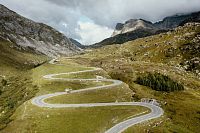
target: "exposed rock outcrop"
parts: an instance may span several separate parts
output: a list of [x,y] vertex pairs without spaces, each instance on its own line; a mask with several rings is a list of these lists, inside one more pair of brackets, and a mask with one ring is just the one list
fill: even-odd
[[140,29],[147,30],[153,34],[154,33],[158,31],[159,29],[153,25],[154,24],[150,22],[145,20],[139,19],[131,19],[127,21],[123,24],[119,23],[117,24],[115,29],[112,35],[112,37],[117,35],[119,34],[123,34],[128,32],[132,32]]
[[82,49],[85,49],[86,47],[86,46],[81,44],[81,43],[74,39],[70,38],[70,41],[77,46]]
[[165,18],[161,21],[154,23],[141,19],[131,19],[127,21],[123,24],[124,23],[119,23],[117,24],[113,33],[111,37],[104,40],[89,47],[94,47],[94,48],[103,46],[107,45],[118,44],[126,43],[125,42],[149,36],[157,34],[171,30],[179,26],[183,26],[185,23],[192,22],[200,22],[200,12],[194,12],[196,13],[186,14],[181,14],[168,17]]
[[138,29],[144,29],[148,30],[153,33],[154,33],[160,30],[172,30],[172,29],[177,27],[181,25],[183,26],[185,23],[192,22],[200,22],[200,12],[193,12],[195,13],[185,14],[179,14],[171,16],[165,18],[161,21],[154,23],[141,19],[131,19],[125,22],[124,24],[120,23],[117,24],[115,29],[112,35],[112,37],[117,35],[119,34],[123,34],[128,32],[132,32]]
[[79,51],[79,48],[75,45],[63,34],[57,31],[51,27],[41,23],[37,23],[33,21],[21,16],[2,5],[0,5],[0,37],[10,41],[16,44],[20,47],[23,47],[24,49],[29,48],[33,49],[36,53],[41,53],[46,55],[50,57],[56,57],[62,55],[69,55],[75,53]]

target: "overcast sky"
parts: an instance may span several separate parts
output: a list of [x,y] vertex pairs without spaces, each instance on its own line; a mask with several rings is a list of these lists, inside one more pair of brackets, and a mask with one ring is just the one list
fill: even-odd
[[66,35],[75,39],[86,45],[92,44],[110,36],[112,33],[116,23],[125,21],[132,18],[140,18],[148,20],[153,22],[158,21],[162,19],[167,16],[172,15],[179,13],[186,13],[196,11],[200,11],[200,0],[0,0],[0,3],[15,11],[20,14],[33,20],[38,22],[42,22],[51,26],[55,28],[60,31]]

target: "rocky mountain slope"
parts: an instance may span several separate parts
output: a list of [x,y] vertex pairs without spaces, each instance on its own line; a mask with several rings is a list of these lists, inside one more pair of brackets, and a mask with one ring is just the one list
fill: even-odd
[[180,23],[180,26],[182,26],[186,23],[191,22],[200,22],[200,11],[198,12],[193,13],[190,15],[191,16],[187,18],[187,19]]
[[0,37],[10,41],[16,44],[20,47],[24,49],[30,49],[36,52],[37,53],[41,53],[46,55],[50,57],[54,57],[62,55],[67,55],[72,54],[80,50],[79,49],[76,45],[75,45],[64,35],[51,27],[41,23],[37,23],[33,21],[23,17],[16,13],[10,10],[4,6],[0,4]]
[[[126,62],[142,61],[158,63],[162,63],[174,66],[180,67],[185,70],[188,71],[194,72],[196,74],[200,76],[200,23],[187,23],[183,26],[180,26],[171,31],[148,37],[142,38],[132,41],[127,42],[122,45],[115,45],[107,46],[97,49],[95,49],[92,53],[96,54],[94,56],[99,55],[97,54],[101,55],[101,61],[104,58],[120,60],[120,58],[124,60],[126,60]],[[106,54],[103,52],[107,52]]]
[[32,69],[38,66],[43,64],[52,58],[62,55],[67,55],[76,53],[81,50],[75,45],[65,36],[59,32],[52,28],[44,24],[38,23],[23,17],[12,11],[0,4],[0,130],[6,127],[6,126],[11,120],[10,118],[15,111],[17,107],[34,96],[37,93],[38,87],[37,85],[33,85],[32,76]]
[[134,31],[121,34],[116,35],[112,37],[105,39],[104,40],[100,42],[89,46],[89,48],[96,48],[108,45],[117,44],[122,44],[126,42],[140,38],[146,37],[149,36],[160,33],[165,32],[161,30],[162,31],[152,32],[152,30],[144,29],[137,29],[135,30]]
[[198,22],[200,19],[200,12],[195,12],[193,13],[176,15],[167,17],[165,18],[161,21],[154,23],[154,26],[161,29],[170,30],[177,27],[178,26],[182,25],[182,27],[185,23],[192,22]]
[[76,40],[72,38],[70,38],[70,41],[78,47],[82,49],[85,49],[87,47],[81,44],[81,43]]
[[[100,67],[107,71],[112,78],[121,80],[128,84],[135,94],[133,95],[133,99],[137,101],[143,98],[150,98],[157,99],[160,103],[165,112],[165,116],[159,120],[153,121],[152,122],[130,128],[129,132],[136,132],[140,133],[147,132],[158,133],[163,132],[178,132],[185,133],[189,132],[194,133],[198,133],[200,130],[199,124],[200,114],[199,110],[200,108],[200,56],[200,23],[188,23],[183,26],[180,26],[168,32],[156,35],[138,39],[124,43],[123,45],[115,44],[117,45],[110,45],[96,49],[92,49],[84,54],[76,58],[77,62],[93,66]],[[161,92],[153,90],[152,88],[137,84],[136,79],[142,75],[149,74],[154,74],[159,73],[169,77],[173,80],[183,85],[185,89],[183,91],[167,92]]]
[[165,18],[161,21],[154,23],[141,19],[131,19],[125,22],[124,24],[120,23],[117,24],[115,29],[111,37],[104,40],[91,46],[92,47],[99,47],[107,45],[116,44],[121,44],[135,39],[153,35],[168,31],[173,29],[180,25],[183,25],[188,22],[199,22],[200,20],[200,12],[196,12],[194,13],[186,14],[170,16]]
[[126,33],[128,32],[132,32],[138,29],[146,29],[154,33],[157,31],[162,30],[173,30],[171,29],[175,28],[180,25],[183,25],[188,22],[198,22],[200,19],[200,12],[193,12],[195,13],[186,14],[182,14],[171,16],[165,18],[161,21],[154,23],[141,19],[131,19],[125,22],[124,24],[120,23],[117,24],[115,29],[112,35],[112,37],[117,35],[120,34]]
[[112,35],[112,37],[117,35],[120,34],[126,33],[129,32],[135,31],[139,29],[145,29],[149,31],[150,32],[152,32],[152,34],[159,30],[160,29],[156,27],[153,25],[154,24],[150,22],[145,20],[139,19],[131,19],[127,21],[124,24],[120,23],[117,24],[115,29]]
[[2,38],[0,38],[0,113],[0,130],[6,126],[11,120],[10,117],[14,112],[17,107],[27,100],[28,100],[34,96],[37,91],[38,87],[33,85],[32,82],[31,75],[32,70],[31,69],[36,67],[44,63],[50,59],[45,55],[37,53],[36,55],[35,51],[25,49],[25,50],[19,47],[15,44],[9,41]]

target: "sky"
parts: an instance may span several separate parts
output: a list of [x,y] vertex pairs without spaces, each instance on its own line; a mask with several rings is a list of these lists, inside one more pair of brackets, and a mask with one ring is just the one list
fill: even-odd
[[200,0],[0,0],[0,4],[2,4],[13,10],[21,15],[33,20],[37,22],[41,22],[50,25],[64,34],[68,37],[75,39],[85,45],[93,44],[111,36],[116,24],[118,23],[122,23],[130,19],[134,19],[141,18],[150,21],[155,22],[161,20],[165,17],[179,13],[188,13],[196,11],[200,11]]

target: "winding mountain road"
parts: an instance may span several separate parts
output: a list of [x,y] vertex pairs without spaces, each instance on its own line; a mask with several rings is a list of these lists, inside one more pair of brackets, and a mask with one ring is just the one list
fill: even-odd
[[[73,90],[69,92],[58,92],[50,94],[43,95],[33,98],[31,102],[35,105],[40,107],[57,108],[69,108],[74,107],[72,108],[85,107],[91,107],[110,106],[141,106],[149,108],[152,111],[148,114],[147,114],[137,117],[128,119],[128,120],[121,122],[117,124],[105,132],[106,133],[120,133],[124,131],[128,128],[136,124],[162,116],[164,112],[162,108],[159,107],[149,103],[137,102],[128,102],[108,103],[95,103],[75,104],[54,104],[46,103],[45,101],[46,99],[61,95],[68,94],[77,93],[85,91],[88,91],[100,89],[109,89],[109,88],[117,86],[123,83],[122,81],[110,79],[106,79],[102,78],[104,79],[98,79],[98,81],[112,82],[112,84],[94,87],[83,89],[77,90]],[[61,73],[55,74],[51,74],[43,76],[43,78],[50,80],[55,80],[74,81],[97,81],[97,79],[81,79],[59,78],[58,78],[54,76],[64,75],[75,74],[79,73],[92,72],[100,70],[103,70],[99,68],[89,67],[90,70],[86,70],[73,72]],[[53,60],[48,63],[54,64],[57,65],[53,62],[55,61]]]

